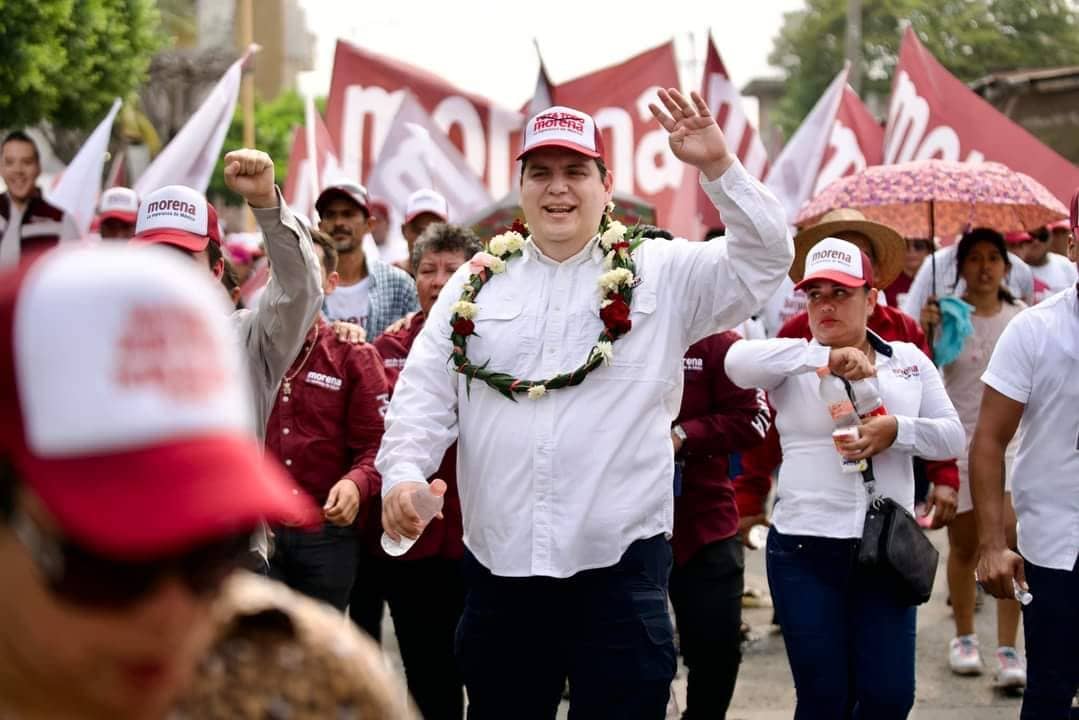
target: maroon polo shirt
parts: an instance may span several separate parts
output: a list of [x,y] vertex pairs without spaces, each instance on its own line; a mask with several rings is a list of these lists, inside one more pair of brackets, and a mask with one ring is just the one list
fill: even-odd
[[[464,552],[461,506],[456,477],[456,442],[446,450],[440,466],[432,478],[441,478],[447,485],[447,491],[444,498],[443,519],[434,519],[423,532],[415,544],[400,559],[411,560],[433,557],[461,559]],[[390,385],[391,393],[413,343],[425,324],[426,317],[421,311],[413,319],[409,327],[393,333],[385,332],[374,341],[374,346],[381,356]],[[380,548],[379,554],[386,555]]]
[[372,345],[338,341],[330,326],[319,319],[317,332],[313,327],[285,377],[290,378],[291,392],[286,400],[284,384],[280,387],[267,425],[266,446],[285,466],[299,485],[321,504],[325,503],[329,490],[342,478],[349,478],[359,488],[361,507],[379,499],[382,479],[375,469],[374,462],[383,434],[389,387],[380,357]]
[[684,463],[681,495],[675,498],[674,528],[672,542],[675,562],[682,566],[704,545],[734,536],[737,532],[739,518],[735,502],[734,488],[728,474],[728,456],[763,442],[770,420],[770,414],[762,393],[752,389],[742,389],[732,383],[725,373],[724,362],[729,347],[741,338],[733,332],[724,332],[704,338],[690,347],[683,360],[684,386],[681,408],[676,423],[685,430],[686,439],[678,456]]
[[[761,514],[764,501],[771,487],[771,474],[782,460],[782,451],[779,437],[773,424],[765,443],[743,456],[743,474],[736,478],[739,510],[744,517]],[[932,357],[925,335],[920,326],[912,317],[893,307],[878,304],[867,322],[867,327],[886,342],[901,341],[913,343],[928,356]],[[932,484],[949,486],[959,490],[958,468],[954,460],[941,461],[926,461],[926,475]],[[803,312],[784,323],[777,337],[813,339],[807,312]]]

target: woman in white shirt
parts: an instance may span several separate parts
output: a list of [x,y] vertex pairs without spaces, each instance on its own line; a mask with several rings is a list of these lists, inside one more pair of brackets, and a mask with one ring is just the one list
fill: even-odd
[[870,261],[853,243],[828,237],[808,250],[800,288],[806,291],[813,340],[781,339],[736,342],[725,360],[727,374],[738,386],[766,388],[773,404],[784,456],[767,550],[768,577],[797,690],[796,720],[851,717],[879,720],[906,719],[914,699],[916,610],[900,598],[890,583],[856,563],[867,503],[862,474],[841,472],[841,458],[832,439],[833,422],[819,391],[818,367],[853,381],[876,374],[887,413],[864,419],[859,438],[841,445],[847,459],[873,458],[877,490],[912,511],[914,500],[913,456],[941,460],[959,456],[965,444],[962,426],[932,362],[911,343],[885,342],[865,328],[877,300]]
[[[957,277],[966,284],[961,298],[972,306],[971,321],[973,332],[965,338],[961,352],[954,360],[941,368],[944,384],[962,422],[968,444],[973,437],[984,389],[981,378],[988,366],[993,350],[1005,328],[1026,306],[1012,296],[1002,283],[1010,266],[1004,237],[990,229],[976,229],[963,236],[956,251]],[[980,675],[983,669],[974,624],[975,598],[975,573],[978,556],[978,544],[967,457],[964,451],[957,460],[960,477],[959,503],[956,518],[947,526],[950,549],[947,564],[948,583],[957,634],[949,645],[949,666],[958,675]],[[1020,613],[1019,604],[1013,599],[997,600],[997,630],[998,638],[996,684],[1003,688],[1022,688],[1026,682],[1025,667],[1015,647]],[[1010,492],[1005,497],[1005,520],[1009,547],[1016,547],[1016,523]],[[941,321],[936,303],[928,303],[923,310],[923,319],[935,325]],[[1017,443],[1009,445],[1007,465],[1010,470]]]

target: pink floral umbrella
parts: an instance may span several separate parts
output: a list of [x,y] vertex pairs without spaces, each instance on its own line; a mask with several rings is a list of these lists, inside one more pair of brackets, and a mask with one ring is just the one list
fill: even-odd
[[812,225],[828,211],[841,208],[858,209],[869,219],[888,225],[907,238],[937,238],[944,245],[951,245],[964,230],[975,227],[989,227],[1002,233],[1033,230],[1068,216],[1068,210],[1051,192],[1033,178],[995,162],[967,163],[938,160],[925,160],[892,165],[871,166],[859,173],[835,181],[805,205],[796,220],[798,227]]

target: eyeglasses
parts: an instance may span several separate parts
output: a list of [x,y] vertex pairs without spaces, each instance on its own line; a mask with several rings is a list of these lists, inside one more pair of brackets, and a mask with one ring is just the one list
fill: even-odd
[[241,566],[249,551],[250,533],[237,534],[201,545],[192,550],[171,556],[147,561],[123,561],[103,556],[52,534],[43,528],[23,510],[16,508],[9,521],[14,534],[26,549],[54,594],[76,605],[95,608],[120,608],[133,605],[143,599],[167,577],[176,577],[196,596],[205,596],[217,590],[229,574]]

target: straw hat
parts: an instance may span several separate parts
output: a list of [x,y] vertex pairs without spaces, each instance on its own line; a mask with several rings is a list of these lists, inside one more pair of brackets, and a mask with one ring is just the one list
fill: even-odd
[[844,208],[830,211],[822,216],[819,222],[800,231],[794,238],[795,256],[788,275],[796,284],[804,277],[806,256],[811,248],[826,237],[838,237],[842,233],[857,233],[865,237],[872,247],[871,257],[874,261],[874,287],[887,288],[902,271],[906,249],[906,243],[902,236],[892,228],[866,219],[862,213],[854,209]]

